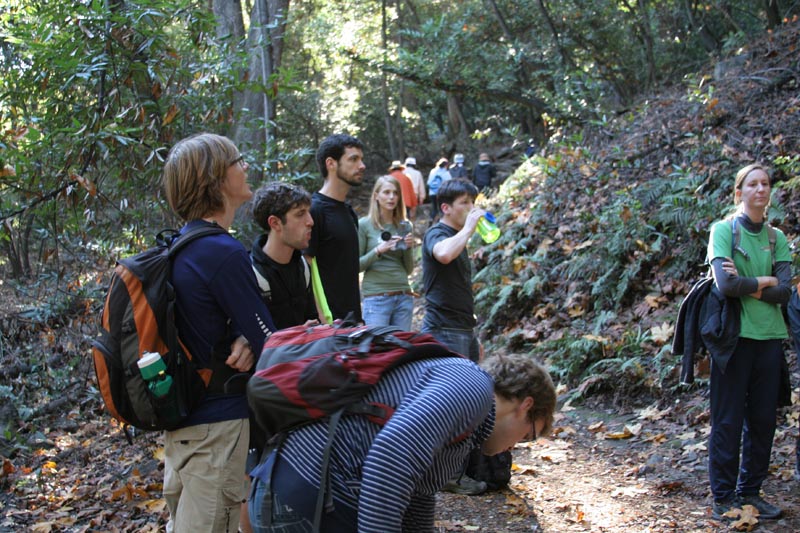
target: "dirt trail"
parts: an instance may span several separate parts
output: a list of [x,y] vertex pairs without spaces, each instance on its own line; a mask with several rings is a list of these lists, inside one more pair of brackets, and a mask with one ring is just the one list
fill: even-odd
[[[624,414],[602,409],[579,409],[563,412],[557,424],[557,433],[552,439],[518,446],[514,452],[515,469],[509,490],[477,497],[439,494],[437,510],[439,532],[460,531],[495,532],[603,532],[624,533],[700,532],[733,531],[730,525],[712,519],[710,515],[705,444],[708,432],[707,421],[688,427],[680,418],[703,404],[698,398],[694,404],[663,409],[653,406]],[[766,496],[785,510],[783,519],[757,523],[752,531],[766,533],[795,533],[800,531],[800,484],[792,479],[795,430],[783,423],[779,429],[774,446],[771,474],[764,486]],[[622,439],[625,425],[637,434]]]

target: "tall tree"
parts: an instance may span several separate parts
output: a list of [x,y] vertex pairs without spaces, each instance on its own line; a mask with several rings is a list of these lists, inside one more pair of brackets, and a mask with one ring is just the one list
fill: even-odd
[[283,40],[291,0],[254,0],[249,15],[250,23],[245,41],[243,14],[240,0],[213,0],[212,8],[217,20],[217,36],[226,44],[229,67],[241,62],[245,65],[240,71],[242,89],[234,96],[234,113],[236,117],[233,137],[239,146],[262,155],[267,162],[274,135],[274,122],[276,117],[275,98],[279,88],[278,76],[284,47]]

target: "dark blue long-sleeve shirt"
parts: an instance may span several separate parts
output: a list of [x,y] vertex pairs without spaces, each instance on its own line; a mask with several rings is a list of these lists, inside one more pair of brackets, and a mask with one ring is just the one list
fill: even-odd
[[[223,362],[229,357],[232,341],[243,334],[257,357],[269,332],[276,331],[271,316],[260,296],[248,253],[244,246],[228,233],[203,237],[192,242],[179,252],[173,263],[172,278],[177,300],[176,321],[181,340],[202,367],[208,367],[211,357]],[[249,417],[246,397],[243,393],[230,395],[210,394],[181,426],[186,427],[194,425]],[[188,222],[183,231],[194,226],[210,223],[200,220]]]

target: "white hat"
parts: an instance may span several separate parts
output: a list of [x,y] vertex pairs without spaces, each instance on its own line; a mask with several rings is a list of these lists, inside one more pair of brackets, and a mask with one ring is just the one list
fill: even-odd
[[416,165],[416,159],[413,157],[407,157],[405,161],[405,165]]
[[454,157],[454,162],[457,163],[463,163],[465,159],[463,154],[457,153]]

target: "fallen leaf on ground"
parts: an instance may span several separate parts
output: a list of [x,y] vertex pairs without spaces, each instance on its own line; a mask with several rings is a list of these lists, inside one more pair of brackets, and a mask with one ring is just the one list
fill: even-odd
[[607,432],[603,438],[613,440],[626,439],[635,436],[634,430],[639,431],[641,430],[641,425],[637,426],[639,427],[624,425],[622,432]]
[[722,515],[726,517],[737,519],[730,524],[732,528],[738,531],[752,531],[755,526],[759,522],[758,518],[759,512],[753,505],[744,505],[741,509],[735,508],[731,509]]
[[605,429],[604,425],[605,425],[604,421],[600,421],[587,426],[587,430],[592,433],[597,433],[602,431]]
[[654,342],[659,345],[662,345],[668,342],[672,339],[674,332],[674,326],[669,324],[668,322],[665,322],[660,325],[652,327],[650,330],[651,335]]
[[641,432],[642,428],[642,424],[625,424],[624,429],[631,433],[634,436],[638,436]]
[[660,420],[670,412],[670,409],[666,409],[662,410],[658,409],[658,403],[654,403],[648,407],[638,412],[638,418],[641,419],[653,421],[657,421]]
[[576,523],[582,523],[585,518],[585,514],[583,510],[581,505],[575,505],[574,513],[569,514],[565,517],[568,521]]
[[513,493],[509,493],[511,494],[506,495],[506,499],[505,504],[511,507],[514,512],[528,514],[528,508],[525,500]]

